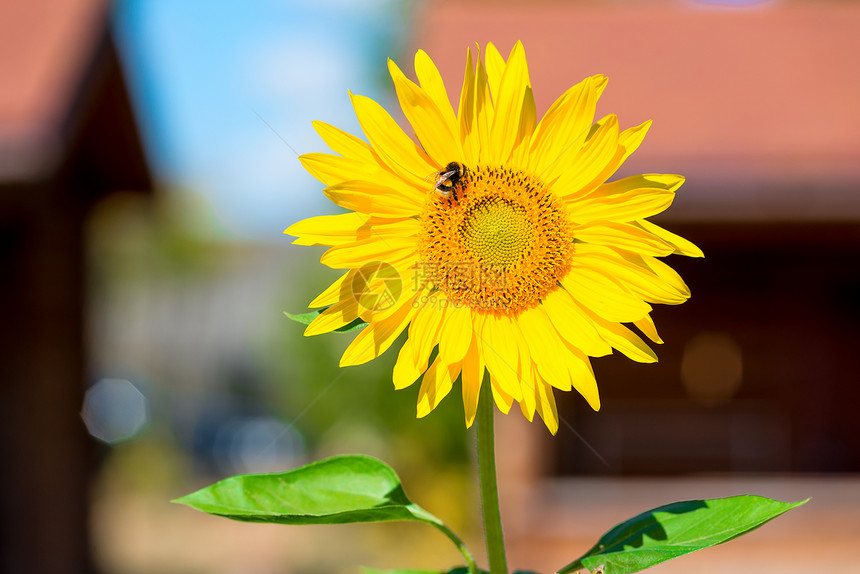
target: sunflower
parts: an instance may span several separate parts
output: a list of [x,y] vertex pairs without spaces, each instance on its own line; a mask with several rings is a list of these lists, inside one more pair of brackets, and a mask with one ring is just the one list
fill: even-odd
[[424,417],[461,381],[466,426],[473,424],[482,383],[488,381],[497,407],[506,414],[516,400],[530,422],[537,412],[553,434],[559,429],[554,390],[577,390],[596,411],[601,405],[590,359],[617,351],[638,362],[656,362],[655,352],[625,324],[634,326],[654,343],[662,343],[650,317],[651,303],[678,304],[689,298],[689,289],[677,273],[657,258],[674,253],[703,256],[695,245],[645,219],[668,208],[684,177],[649,173],[606,182],[642,141],[651,122],[621,131],[614,114],[594,122],[595,104],[608,82],[602,74],[587,78],[561,95],[538,122],[524,48],[518,41],[506,61],[491,43],[486,46],[484,61],[467,49],[465,75],[457,109],[453,109],[439,72],[426,53],[418,50],[415,60],[416,84],[389,60],[389,68],[402,110],[414,132],[415,141],[372,99],[349,93],[366,141],[319,121],[313,126],[335,154],[312,153],[299,157],[305,168],[325,185],[325,195],[348,213],[310,218],[294,224],[285,232],[298,237],[296,244],[329,246],[320,262],[346,272],[309,305],[325,308],[307,328],[306,336],[328,332],[356,322],[367,322],[343,354],[340,366],[364,364],[384,352],[407,330],[393,373],[395,389],[406,388],[421,378],[416,415]]

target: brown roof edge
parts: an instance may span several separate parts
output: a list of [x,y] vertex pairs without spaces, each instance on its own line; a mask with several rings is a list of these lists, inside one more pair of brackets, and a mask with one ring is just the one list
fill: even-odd
[[108,39],[109,4],[104,0],[29,0],[4,9],[0,24],[0,181],[26,181],[46,176],[60,166],[69,143],[80,123],[80,114],[93,83],[101,74],[109,44]]

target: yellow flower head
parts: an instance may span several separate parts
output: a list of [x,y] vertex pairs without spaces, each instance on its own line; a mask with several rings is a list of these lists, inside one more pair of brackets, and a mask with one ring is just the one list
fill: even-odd
[[307,327],[306,335],[328,332],[360,319],[368,323],[343,354],[341,366],[361,364],[379,356],[408,328],[393,374],[394,388],[406,388],[423,376],[418,398],[418,417],[429,414],[460,378],[467,426],[473,423],[485,370],[497,405],[505,414],[516,400],[529,421],[537,411],[553,434],[559,426],[553,391],[576,389],[595,410],[601,405],[589,359],[617,350],[638,362],[656,362],[654,351],[623,323],[633,324],[653,342],[661,342],[649,314],[652,303],[679,304],[690,296],[680,276],[655,257],[676,253],[702,256],[695,245],[645,220],[667,208],[684,179],[677,175],[647,174],[605,182],[641,142],[651,122],[621,132],[614,114],[593,123],[596,102],[606,85],[605,76],[589,77],[565,92],[538,122],[523,46],[517,42],[506,61],[490,43],[483,62],[469,51],[458,109],[453,109],[437,68],[422,50],[415,57],[416,85],[391,61],[389,66],[401,107],[418,141],[411,139],[382,107],[366,97],[350,95],[367,142],[319,121],[313,125],[335,154],[307,154],[300,158],[307,170],[327,186],[324,194],[349,213],[306,219],[288,228],[298,244],[331,246],[320,259],[326,266],[349,270],[310,304],[327,308]]

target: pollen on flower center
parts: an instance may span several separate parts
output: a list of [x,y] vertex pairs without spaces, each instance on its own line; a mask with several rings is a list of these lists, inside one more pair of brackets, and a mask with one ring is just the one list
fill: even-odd
[[465,167],[454,192],[445,196],[431,189],[421,217],[419,248],[420,258],[418,276],[432,282],[452,303],[467,306],[478,311],[515,315],[538,304],[541,298],[554,289],[569,270],[573,249],[571,226],[565,209],[558,198],[536,177],[514,170],[483,166]]
[[499,197],[490,197],[475,204],[465,216],[460,231],[466,250],[477,261],[481,261],[489,265],[509,266],[517,262],[517,260],[528,252],[533,234],[525,209],[519,205]]

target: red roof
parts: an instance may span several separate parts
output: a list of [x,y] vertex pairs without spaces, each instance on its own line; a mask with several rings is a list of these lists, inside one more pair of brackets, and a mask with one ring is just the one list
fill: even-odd
[[655,122],[642,147],[631,158],[625,172],[666,172],[687,174],[689,182],[679,193],[674,216],[692,218],[728,217],[781,218],[860,218],[860,4],[847,2],[793,3],[769,2],[746,8],[715,7],[691,2],[628,3],[490,3],[449,1],[430,4],[420,18],[414,47],[426,49],[442,72],[452,96],[458,95],[467,46],[492,41],[505,56],[518,38],[525,46],[539,114],[543,113],[558,95],[585,76],[601,73],[610,77],[597,114],[617,113],[623,128],[651,119]]
[[22,174],[45,167],[59,150],[70,111],[89,65],[104,35],[108,5],[106,0],[27,0],[3,2],[0,8],[0,174]]

